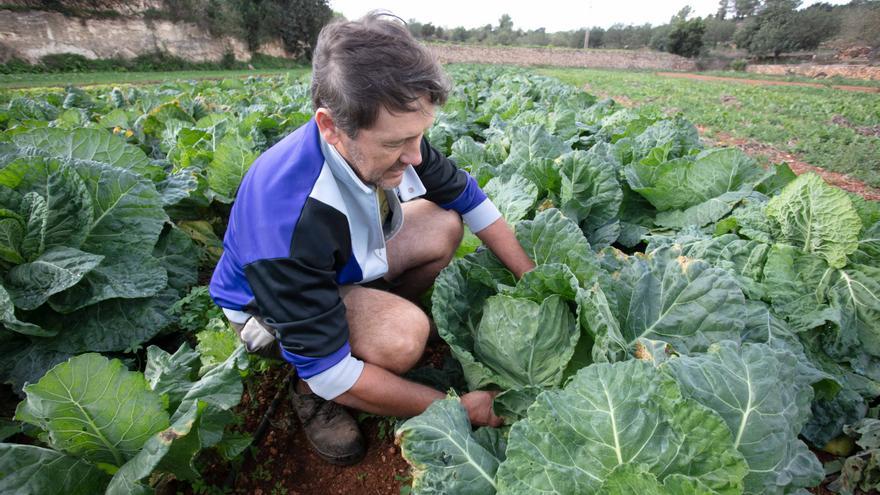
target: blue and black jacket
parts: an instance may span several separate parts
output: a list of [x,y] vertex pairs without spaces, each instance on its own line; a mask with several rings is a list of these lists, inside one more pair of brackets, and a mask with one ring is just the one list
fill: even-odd
[[[363,283],[382,277],[388,270],[385,245],[387,231],[383,232],[375,188],[362,183],[339,153],[322,139],[313,119],[261,155],[250,168],[239,187],[224,239],[224,252],[210,282],[210,295],[233,322],[242,323],[253,314],[274,331],[284,356],[319,395],[329,400],[351,388],[361,373],[363,364],[351,355],[345,309],[339,291],[339,286]],[[460,214],[475,233],[497,220],[501,215],[470,175],[460,169],[423,139],[421,146],[422,164],[406,168],[401,184],[387,195],[393,218],[392,234],[403,224],[399,203],[419,196]]]

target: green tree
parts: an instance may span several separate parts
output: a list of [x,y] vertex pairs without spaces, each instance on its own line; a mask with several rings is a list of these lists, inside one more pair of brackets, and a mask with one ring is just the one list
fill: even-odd
[[738,46],[747,49],[750,54],[764,56],[771,55],[776,58],[784,51],[798,48],[795,33],[799,29],[796,22],[797,16],[796,10],[801,0],[766,0],[764,5],[760,12],[747,23],[744,28],[737,32],[734,38]]
[[[596,28],[591,28],[590,33],[589,44],[589,48],[600,48],[604,46],[604,40],[605,30],[600,27]],[[583,30],[579,31],[580,34],[581,32],[580,39],[584,38]]]
[[703,39],[704,45],[709,45],[714,46],[718,44],[726,44],[731,42],[736,31],[736,21],[732,20],[725,20],[710,16],[704,20],[706,30]]
[[672,29],[672,24],[665,24],[656,27],[653,29],[651,38],[648,45],[653,49],[659,51],[668,51],[669,41],[669,35]]
[[469,38],[469,34],[468,30],[461,26],[460,26],[453,29],[450,36],[450,40],[456,42],[466,42]]
[[841,17],[834,12],[834,7],[826,3],[818,3],[797,12],[793,20],[795,29],[790,30],[789,35],[794,46],[800,50],[813,50],[818,48],[819,44],[839,34],[841,25]]
[[434,36],[436,29],[433,24],[429,22],[421,26],[421,30],[420,37],[424,39],[428,39]]
[[281,16],[281,38],[288,51],[295,53],[303,53],[305,57],[310,60],[319,33],[322,27],[332,19],[333,12],[328,5],[327,0],[282,0],[278,2],[284,7]]
[[760,4],[760,0],[734,0],[734,6],[733,6],[735,18],[740,20],[753,15],[756,13]]
[[668,44],[666,48],[668,52],[690,58],[695,57],[700,54],[703,46],[703,36],[706,30],[705,22],[699,18],[688,20],[680,19],[673,23],[668,35]]
[[493,41],[498,44],[505,45],[513,44],[515,37],[513,30],[513,22],[511,18],[508,14],[503,14],[500,18],[498,28],[493,33]]

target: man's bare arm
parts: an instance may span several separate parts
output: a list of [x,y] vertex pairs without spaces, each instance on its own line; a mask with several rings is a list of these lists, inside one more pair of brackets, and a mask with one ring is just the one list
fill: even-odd
[[492,224],[475,234],[502,262],[515,276],[518,280],[524,273],[533,269],[535,265],[522,248],[509,224],[501,217]]
[[[360,377],[351,389],[333,400],[343,405],[378,415],[405,417],[411,417],[422,413],[433,401],[445,398],[445,394],[429,387],[406,380],[380,367],[365,362],[364,369]],[[475,425],[501,426],[502,420],[493,414],[491,407],[495,392],[475,391],[462,396],[461,401],[468,412],[471,422]]]

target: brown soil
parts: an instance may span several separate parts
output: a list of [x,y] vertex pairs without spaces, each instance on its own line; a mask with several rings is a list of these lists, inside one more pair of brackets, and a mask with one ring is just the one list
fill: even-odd
[[[246,495],[399,495],[402,484],[409,483],[409,468],[393,441],[393,421],[370,416],[359,421],[367,443],[367,452],[364,460],[354,466],[342,467],[329,464],[312,451],[287,397],[283,396],[269,423],[266,433],[260,441],[252,446],[252,455],[243,454],[245,461],[236,469],[234,464],[217,458],[207,460],[203,471],[204,485],[215,487],[217,493]],[[280,366],[260,375],[259,380],[245,391],[236,413],[243,417],[242,431],[254,432],[288,372],[287,366]],[[165,494],[189,495],[197,493],[216,493],[212,491],[197,490],[182,482],[176,482],[157,492]]]
[[[825,182],[850,192],[860,195],[869,200],[880,201],[880,190],[875,189],[845,174],[825,170],[808,164],[799,159],[796,155],[779,150],[769,145],[745,139],[734,137],[728,133],[720,132],[714,132],[711,141],[716,146],[731,146],[739,148],[751,156],[764,156],[772,163],[786,162],[797,175],[808,172],[814,172],[821,176]],[[702,136],[708,128],[697,126]]]
[[[359,422],[367,444],[367,452],[364,460],[354,466],[342,467],[329,464],[312,451],[286,396],[282,396],[280,403],[269,421],[269,426],[263,438],[252,447],[252,455],[246,455],[236,474],[230,474],[234,467],[231,463],[218,459],[207,460],[203,472],[205,484],[222,489],[224,493],[240,495],[400,495],[402,487],[407,487],[411,482],[410,469],[393,440],[395,419],[361,415]],[[245,389],[241,402],[234,411],[243,418],[240,430],[253,434],[289,371],[287,366],[279,366],[262,374]],[[430,344],[418,366],[440,367],[450,351],[444,342]],[[165,495],[190,495],[196,493],[215,493],[195,490],[184,482],[172,482],[164,490],[156,490]],[[358,412],[352,411],[354,417],[359,418]]]
[[793,86],[817,88],[830,88],[847,91],[873,93],[880,93],[880,88],[845,85],[826,85],[818,83],[814,83],[783,81],[761,80],[755,79],[733,78],[686,73],[666,72],[657,72],[656,75],[664,77],[678,78],[709,81],[731,82],[752,85],[785,86]]

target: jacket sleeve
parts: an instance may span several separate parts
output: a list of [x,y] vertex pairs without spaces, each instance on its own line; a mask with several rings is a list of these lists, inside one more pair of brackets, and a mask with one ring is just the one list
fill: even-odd
[[472,231],[476,233],[495,222],[501,215],[497,208],[480,188],[475,178],[462,169],[429,144],[428,140],[423,138],[421,144],[422,163],[416,169],[419,176],[427,191],[424,198],[437,204],[444,209],[453,210],[459,213]]
[[283,357],[296,367],[299,376],[309,383],[313,391],[326,399],[331,399],[353,387],[364,365],[352,356],[348,339],[349,333],[344,306],[336,279],[337,270],[353,259],[348,236],[334,235],[341,230],[348,232],[348,222],[343,214],[329,206],[310,198],[306,203],[292,236],[289,257],[257,260],[245,265],[244,272],[254,295],[254,304],[263,322],[274,330],[280,344]]

